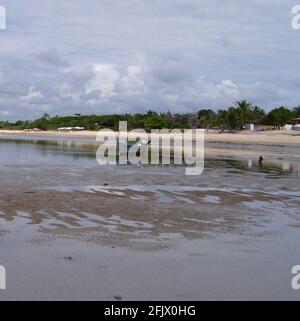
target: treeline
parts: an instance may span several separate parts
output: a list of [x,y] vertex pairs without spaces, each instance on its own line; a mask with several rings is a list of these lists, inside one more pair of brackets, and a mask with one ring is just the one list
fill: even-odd
[[279,128],[287,124],[293,123],[293,119],[300,117],[300,107],[298,107],[291,109],[282,106],[274,109],[267,113],[260,106],[253,106],[249,101],[244,100],[237,102],[231,107],[225,110],[221,109],[216,112],[210,109],[206,109],[198,111],[198,124],[200,127],[211,128],[221,128],[235,130],[240,130],[244,128],[246,124],[253,123],[259,125],[267,125]]
[[249,102],[244,100],[235,103],[232,107],[215,111],[211,109],[202,109],[195,113],[181,114],[177,113],[173,115],[170,112],[166,113],[159,113],[152,111],[142,114],[120,114],[106,115],[86,115],[76,114],[73,116],[57,116],[51,117],[46,113],[42,117],[32,121],[24,121],[20,120],[15,122],[0,121],[0,129],[15,129],[20,130],[36,128],[42,130],[55,130],[62,127],[83,127],[88,130],[98,130],[104,128],[110,128],[117,131],[119,125],[119,121],[127,121],[129,130],[138,128],[142,128],[146,130],[166,128],[176,128],[180,129],[189,128],[213,128],[226,130],[240,130],[244,128],[246,124],[251,123],[274,126],[279,127],[292,122],[294,118],[300,117],[300,107],[292,109],[281,107],[274,109],[268,113],[258,106],[254,106]]

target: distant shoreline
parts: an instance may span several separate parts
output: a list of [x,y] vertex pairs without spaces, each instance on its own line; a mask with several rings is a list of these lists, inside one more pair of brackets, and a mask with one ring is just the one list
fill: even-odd
[[[300,133],[285,131],[256,132],[245,131],[236,133],[217,133],[213,131],[209,131],[205,133],[205,143],[223,143],[232,144],[255,145],[279,146],[294,147],[300,147]],[[28,136],[50,137],[73,138],[96,138],[97,131],[72,131],[68,132],[50,131],[33,131],[29,130],[25,131],[17,130],[0,130],[0,137],[20,135],[25,137]]]

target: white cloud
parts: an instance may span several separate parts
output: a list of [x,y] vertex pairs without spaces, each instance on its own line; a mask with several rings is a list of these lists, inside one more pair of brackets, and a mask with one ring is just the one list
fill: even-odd
[[20,99],[21,101],[25,101],[30,102],[34,100],[39,98],[43,98],[43,93],[42,95],[41,91],[36,90],[34,86],[31,86],[29,89],[29,91],[27,95],[25,96],[21,96]]
[[94,91],[100,91],[100,94],[101,98],[107,98],[111,97],[116,94],[115,91],[116,84],[119,80],[120,79],[120,75],[116,68],[112,65],[105,65],[97,64],[92,67],[93,72],[93,76],[92,78],[86,86],[86,94],[89,94]]
[[127,71],[125,75],[121,78],[120,82],[119,87],[122,92],[127,95],[142,95],[146,93],[148,89],[147,88],[144,81],[143,76],[142,69],[140,65],[131,65],[127,67]]
[[0,115],[5,116],[10,116],[11,114],[9,111],[5,110],[1,110],[0,113]]

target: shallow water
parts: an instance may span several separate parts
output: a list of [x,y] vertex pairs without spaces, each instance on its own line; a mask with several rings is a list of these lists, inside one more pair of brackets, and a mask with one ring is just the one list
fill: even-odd
[[8,289],[0,294],[0,299],[113,299],[116,295],[126,299],[172,299],[176,300],[207,299],[300,299],[300,293],[291,288],[291,267],[299,264],[300,218],[299,164],[277,159],[268,159],[260,166],[256,159],[206,159],[204,175],[192,177],[185,176],[183,166],[98,166],[95,157],[95,144],[87,140],[15,140],[0,139],[1,162],[0,167],[2,182],[0,189],[0,264],[6,266],[8,277]]

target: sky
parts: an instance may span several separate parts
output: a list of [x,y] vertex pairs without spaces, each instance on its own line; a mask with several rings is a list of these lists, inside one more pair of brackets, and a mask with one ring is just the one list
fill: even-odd
[[127,113],[144,112],[150,109],[159,112],[194,112],[202,108],[216,109],[229,107],[237,100],[245,99],[268,110],[282,105],[293,107],[300,106],[300,30],[292,30],[292,6],[299,4],[294,0],[148,0],[0,0],[0,4],[6,8],[7,30],[0,30],[0,120],[32,119],[47,113],[54,115]]

